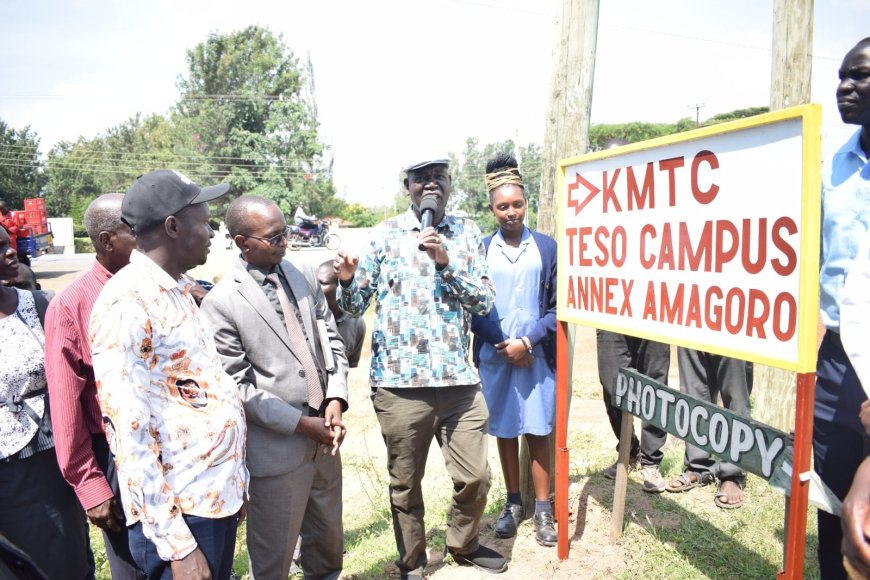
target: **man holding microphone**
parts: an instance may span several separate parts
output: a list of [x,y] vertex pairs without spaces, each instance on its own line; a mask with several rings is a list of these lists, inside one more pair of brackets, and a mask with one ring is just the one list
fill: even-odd
[[446,546],[456,562],[496,574],[508,568],[502,555],[478,543],[478,526],[486,504],[490,481],[487,453],[488,413],[476,372],[468,361],[468,322],[471,314],[486,315],[492,307],[494,295],[479,229],[473,221],[444,214],[452,186],[447,159],[422,160],[407,167],[404,183],[412,204],[406,212],[377,225],[363,258],[339,251],[333,265],[340,282],[337,297],[340,308],[352,316],[362,316],[374,296],[379,303],[372,336],[371,385],[374,391],[373,403],[387,448],[391,507],[402,578],[421,578],[427,561],[421,482],[432,437],[438,441],[454,486],[453,496],[447,515]]

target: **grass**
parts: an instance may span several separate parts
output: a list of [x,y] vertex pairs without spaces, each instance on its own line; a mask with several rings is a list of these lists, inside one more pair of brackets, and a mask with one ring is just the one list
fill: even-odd
[[[551,549],[532,576],[518,568],[521,561],[542,554],[536,546],[522,553],[519,541],[513,548],[511,568],[503,578],[543,577],[569,577],[572,564],[587,571],[580,577],[651,578],[774,578],[782,562],[784,530],[784,499],[759,478],[749,475],[745,492],[748,502],[738,510],[721,510],[713,504],[714,485],[679,494],[648,495],[640,490],[638,473],[631,474],[626,502],[624,536],[614,547],[607,544],[609,508],[612,503],[613,483],[602,476],[602,470],[614,460],[614,442],[607,423],[580,425],[572,423],[569,438],[571,477],[570,505],[574,516],[568,526],[572,539],[571,557],[565,562],[557,561]],[[388,500],[384,452],[371,409],[360,401],[346,419],[349,423],[366,430],[358,442],[343,447],[343,468],[345,487],[345,577],[362,580],[399,576],[392,565],[396,553]],[[424,493],[427,508],[426,525],[430,555],[443,551],[446,510],[452,488],[439,453],[433,449],[424,482]],[[485,519],[484,543],[494,540],[491,527],[503,504],[505,493],[494,442],[490,446],[490,465],[494,473]],[[666,478],[678,475],[682,468],[683,443],[669,438],[661,468]],[[819,578],[814,555],[817,543],[814,508],[810,511],[808,524],[806,578]],[[238,535],[234,571],[243,578],[248,575],[243,526]],[[100,535],[91,530],[97,563],[97,578],[110,578]],[[572,411],[601,404],[574,396]],[[457,571],[453,565],[442,564],[434,571],[435,577]],[[588,552],[603,550],[606,555],[587,563]],[[527,539],[534,533],[526,521],[519,531]]]
[[[571,552],[568,561],[558,561],[555,550],[539,548],[533,540],[533,526],[527,519],[520,527],[518,537],[509,541],[495,539],[492,529],[506,498],[494,439],[488,447],[493,480],[482,528],[482,542],[501,550],[510,558],[510,569],[499,578],[679,578],[774,578],[782,563],[784,532],[784,499],[762,480],[750,474],[745,492],[747,503],[739,510],[721,510],[713,504],[714,485],[684,493],[653,495],[641,492],[639,475],[632,472],[628,486],[623,537],[614,545],[608,539],[614,485],[601,474],[615,458],[615,441],[605,416],[595,369],[575,368],[569,424],[570,491],[569,495]],[[361,366],[350,373],[350,409],[344,418],[350,433],[342,449],[345,546],[344,577],[357,580],[399,578],[393,562],[397,556],[389,507],[385,449],[368,395],[367,369]],[[443,580],[487,577],[441,560],[445,539],[446,510],[452,488],[437,447],[429,455],[424,486],[430,564],[426,575]],[[817,543],[815,508],[809,510],[804,578],[819,578],[815,554]],[[669,438],[661,468],[666,478],[677,476],[682,470],[683,442]],[[243,525],[237,537],[234,571],[243,578],[248,577]],[[98,579],[110,578],[100,535],[92,529],[91,536],[96,555]]]

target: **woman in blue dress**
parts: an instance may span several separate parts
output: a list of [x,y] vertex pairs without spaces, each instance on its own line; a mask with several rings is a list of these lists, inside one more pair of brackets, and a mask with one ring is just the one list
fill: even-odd
[[490,414],[489,433],[496,437],[507,493],[506,505],[496,527],[496,535],[505,538],[514,536],[523,515],[523,503],[519,487],[519,436],[524,435],[528,444],[535,495],[535,532],[537,543],[553,547],[557,540],[549,494],[550,489],[548,436],[553,429],[555,409],[556,244],[552,238],[526,228],[523,224],[527,206],[523,184],[515,157],[503,154],[487,162],[486,179],[491,210],[499,225],[499,231],[485,239],[487,259],[496,293],[495,305],[487,317],[473,316],[474,354]]

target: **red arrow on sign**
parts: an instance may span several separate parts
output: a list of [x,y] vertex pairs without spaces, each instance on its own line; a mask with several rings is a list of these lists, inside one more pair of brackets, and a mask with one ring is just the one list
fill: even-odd
[[[575,175],[575,182],[568,185],[567,198],[567,206],[575,208],[575,217],[601,190],[586,179],[579,173]],[[572,197],[572,193],[582,184],[589,192],[584,199],[580,202]]]

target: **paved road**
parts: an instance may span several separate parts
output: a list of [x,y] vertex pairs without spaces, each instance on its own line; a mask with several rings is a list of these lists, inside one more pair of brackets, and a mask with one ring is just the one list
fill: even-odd
[[[33,262],[33,268],[43,289],[58,292],[89,268],[93,264],[94,254],[55,255],[49,254],[38,257]],[[217,235],[213,240],[207,263],[192,270],[190,274],[198,279],[216,281],[233,266],[238,254],[234,246],[230,249],[226,248]],[[352,229],[341,229],[336,232],[341,239],[340,249],[350,252],[360,253],[366,246],[370,228],[354,228]],[[333,257],[335,252],[330,250],[317,248],[304,248],[295,251],[287,250],[287,257],[294,261],[299,260],[315,266]]]

